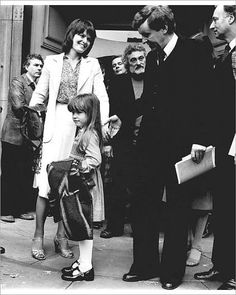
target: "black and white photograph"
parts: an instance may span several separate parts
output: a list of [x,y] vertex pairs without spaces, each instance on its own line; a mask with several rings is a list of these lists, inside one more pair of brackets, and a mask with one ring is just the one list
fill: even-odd
[[236,154],[235,117],[236,45],[236,1],[124,1],[52,1],[2,0],[0,4],[0,195],[0,282],[1,294],[235,294],[235,176]]

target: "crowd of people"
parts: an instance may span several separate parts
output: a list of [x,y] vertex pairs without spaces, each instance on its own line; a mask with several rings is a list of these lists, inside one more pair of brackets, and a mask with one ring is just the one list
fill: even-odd
[[[67,27],[61,54],[47,56],[45,60],[38,54],[29,54],[23,67],[26,73],[12,80],[9,92],[7,115],[2,128],[2,162],[1,221],[14,222],[16,216],[30,221],[35,217],[29,213],[32,208],[33,185],[39,193],[35,204],[36,220],[31,253],[36,260],[46,260],[44,245],[44,225],[48,215],[50,187],[47,167],[53,162],[72,160],[69,176],[89,175],[91,183],[88,187],[92,200],[92,213],[84,219],[88,235],[78,241],[80,256],[69,266],[62,269],[62,279],[69,281],[93,281],[95,276],[92,260],[93,244],[93,227],[101,228],[101,224],[106,220],[106,228],[101,231],[100,237],[106,239],[123,235],[128,203],[130,207],[129,218],[132,230],[133,246],[133,263],[122,279],[128,283],[159,277],[163,288],[169,290],[175,289],[182,283],[186,267],[198,265],[202,254],[201,241],[209,214],[212,213],[214,241],[212,256],[213,267],[209,271],[195,274],[194,279],[222,280],[221,290],[235,289],[235,145],[233,153],[229,152],[235,143],[235,87],[236,5],[219,5],[215,7],[210,28],[218,39],[227,42],[225,53],[216,60],[213,47],[208,37],[197,34],[191,38],[184,38],[177,35],[174,15],[170,7],[147,5],[134,15],[132,26],[141,34],[143,42],[151,48],[148,54],[142,43],[129,44],[122,54],[111,59],[112,76],[106,79],[106,69],[99,60],[88,56],[96,37],[96,32],[93,24],[90,20],[76,19]],[[26,106],[39,106],[46,106],[42,148],[40,152],[39,166],[35,171],[34,151],[22,134],[22,121]],[[178,185],[174,164],[190,153],[193,163],[200,164],[209,145],[214,145],[216,168],[199,177]],[[63,219],[59,219],[54,239],[55,251],[65,258],[73,258],[74,254],[69,245]],[[106,178],[107,174],[113,184],[106,197]],[[164,244],[159,253],[160,232],[164,233]],[[164,203],[164,222],[161,218]],[[110,159],[102,167],[104,159]]]

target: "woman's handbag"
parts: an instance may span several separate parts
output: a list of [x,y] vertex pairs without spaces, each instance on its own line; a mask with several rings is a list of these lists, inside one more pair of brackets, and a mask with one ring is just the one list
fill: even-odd
[[70,175],[71,167],[73,160],[55,161],[48,165],[47,169],[50,188],[49,199],[49,206],[55,222],[62,220],[64,225],[67,237],[71,240],[78,241],[93,238],[92,221],[93,223],[93,208],[92,197],[87,183],[81,175]]

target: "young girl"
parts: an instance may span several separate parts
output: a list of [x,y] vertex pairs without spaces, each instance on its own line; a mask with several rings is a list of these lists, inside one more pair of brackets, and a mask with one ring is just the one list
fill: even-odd
[[[71,100],[68,106],[68,110],[72,113],[72,117],[78,131],[74,141],[70,157],[78,160],[79,173],[92,173],[92,177],[96,185],[90,190],[93,200],[93,221],[104,221],[104,200],[102,179],[100,173],[101,155],[102,137],[100,115],[100,103],[95,94],[80,94]],[[79,241],[80,257],[70,266],[62,269],[62,279],[70,281],[79,281],[84,280],[89,281],[94,280],[94,271],[92,265],[92,257],[93,239],[87,240]]]

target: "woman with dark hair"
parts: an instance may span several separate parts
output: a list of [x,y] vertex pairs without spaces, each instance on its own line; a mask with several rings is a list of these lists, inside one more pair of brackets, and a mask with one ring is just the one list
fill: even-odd
[[94,43],[96,36],[96,32],[92,23],[88,20],[75,19],[68,27],[64,38],[64,40],[62,46],[62,51],[66,54],[68,54],[73,46],[73,41],[75,34],[79,34],[84,33],[85,29],[90,40],[90,44],[87,47],[82,53],[81,51],[81,56],[86,57],[87,55],[90,51]]
[[[93,45],[96,35],[93,24],[89,20],[75,19],[68,27],[65,36],[62,48],[63,53],[46,57],[45,64],[42,74],[31,100],[30,106],[47,102],[47,111],[43,139],[41,171],[35,177],[35,183],[39,190],[36,207],[36,227],[33,240],[32,249],[32,255],[35,259],[42,260],[46,258],[43,246],[44,226],[47,214],[48,198],[49,187],[46,169],[47,165],[53,161],[57,161],[65,159],[70,155],[76,131],[76,127],[68,110],[67,106],[71,99],[79,94],[88,93],[93,93],[99,98],[101,109],[101,119],[103,123],[108,118],[109,110],[109,104],[101,70],[97,59],[93,58],[87,56]],[[69,247],[62,222],[58,222],[58,226],[57,233],[54,239],[55,251],[65,258],[72,258],[73,254]]]

